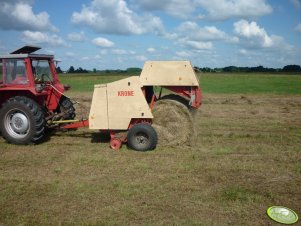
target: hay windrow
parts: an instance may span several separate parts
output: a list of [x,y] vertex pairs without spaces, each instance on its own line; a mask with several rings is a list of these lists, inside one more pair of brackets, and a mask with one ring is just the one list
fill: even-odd
[[195,132],[192,115],[186,106],[179,102],[174,100],[164,99],[156,102],[153,108],[153,116],[154,114],[153,126],[157,132],[158,136],[158,146],[169,146],[186,145],[190,145],[195,134]]

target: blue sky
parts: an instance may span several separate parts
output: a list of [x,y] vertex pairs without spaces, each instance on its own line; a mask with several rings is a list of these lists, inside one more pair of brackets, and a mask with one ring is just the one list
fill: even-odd
[[61,68],[67,70],[71,65],[76,68],[81,67],[87,69],[124,69],[130,67],[142,67],[145,60],[190,60],[193,65],[201,67],[248,66],[282,67],[289,64],[301,64],[301,0],[154,0],[78,0],[74,1],[66,0],[39,1],[35,0],[0,0],[0,51],[2,55],[27,44],[39,46],[43,48],[40,53],[54,54],[60,62]]

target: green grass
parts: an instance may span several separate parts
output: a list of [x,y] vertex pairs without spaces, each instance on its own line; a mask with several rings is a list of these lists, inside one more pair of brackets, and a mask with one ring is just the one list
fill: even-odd
[[122,79],[131,76],[133,76],[133,74],[123,75],[125,74],[112,74],[108,75],[102,74],[66,74],[62,75],[59,75],[59,79],[61,83],[71,85],[72,89],[72,91],[80,92],[84,92],[93,91],[94,89],[94,85],[96,84],[100,84],[107,83]]
[[261,94],[265,93],[280,94],[301,94],[301,75],[294,75],[272,74],[255,74],[200,74],[200,81],[203,92],[208,93],[224,93],[233,94],[237,93],[246,94],[258,93]]
[[[257,93],[262,94],[266,93],[279,94],[301,94],[301,75],[269,74],[258,74],[252,73],[246,74],[230,74],[220,73],[216,74],[202,73],[198,75],[202,89],[204,93],[217,93],[236,94],[234,93],[248,94]],[[93,91],[94,87],[94,84],[98,84],[111,82],[133,75],[131,74],[115,74],[111,75],[101,74],[65,74],[59,76],[62,83],[71,85],[73,91]]]

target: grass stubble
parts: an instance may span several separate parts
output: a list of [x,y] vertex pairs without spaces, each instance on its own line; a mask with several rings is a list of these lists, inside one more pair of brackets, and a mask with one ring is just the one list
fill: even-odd
[[[198,135],[194,143],[187,145],[165,146],[159,145],[156,150],[144,153],[129,150],[124,146],[117,152],[110,149],[108,142],[94,142],[94,137],[100,135],[85,129],[66,133],[58,132],[49,137],[48,141],[35,146],[17,146],[8,144],[0,137],[0,225],[168,225],[172,224],[181,225],[275,225],[264,213],[270,205],[283,205],[293,209],[300,214],[301,210],[301,96],[260,95],[208,94],[204,96],[203,105],[195,121]],[[92,93],[70,93],[88,107]]]

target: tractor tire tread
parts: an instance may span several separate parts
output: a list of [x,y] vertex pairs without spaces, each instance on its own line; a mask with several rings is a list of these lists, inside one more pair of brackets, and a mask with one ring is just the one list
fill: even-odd
[[4,102],[0,111],[0,120],[4,121],[4,117],[6,112],[7,112],[12,108],[18,108],[18,107],[29,112],[30,115],[29,118],[32,118],[33,122],[31,122],[34,131],[29,133],[31,134],[31,135],[24,139],[20,140],[16,140],[8,134],[7,134],[5,129],[4,126],[4,122],[0,122],[0,128],[2,135],[9,143],[20,144],[27,144],[38,143],[44,136],[45,124],[44,113],[41,107],[33,100],[25,96],[16,96],[9,98],[5,103]]

